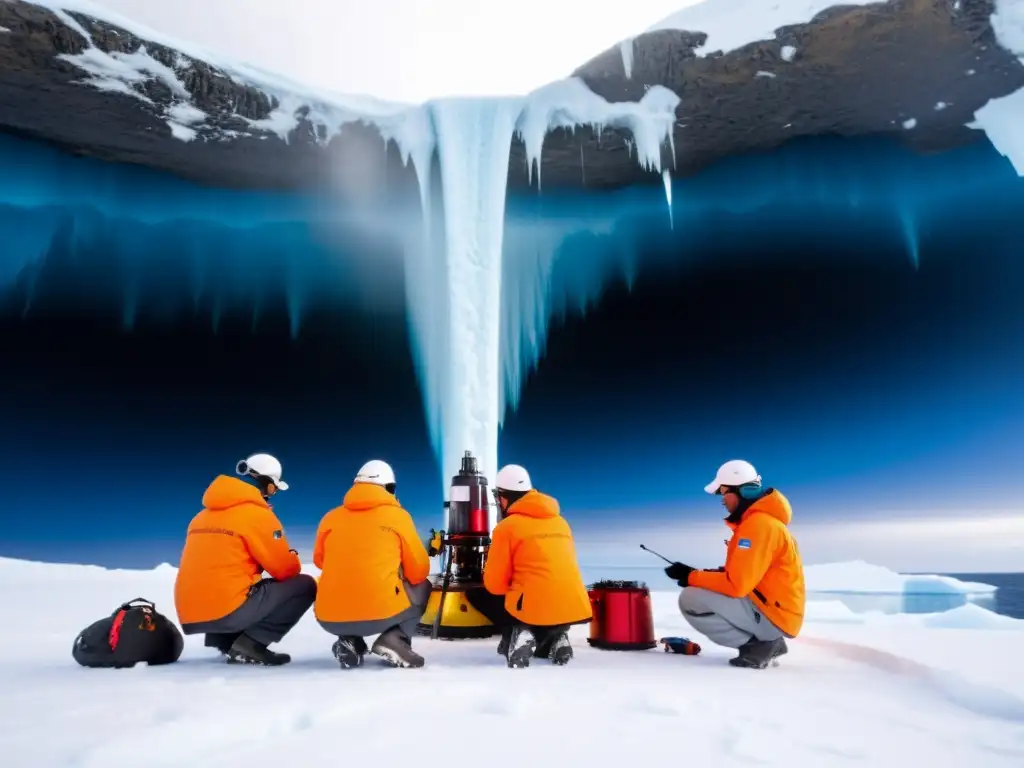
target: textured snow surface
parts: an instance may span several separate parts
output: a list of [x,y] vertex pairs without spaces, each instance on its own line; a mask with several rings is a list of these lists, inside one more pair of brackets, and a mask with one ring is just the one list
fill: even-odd
[[[371,661],[362,669],[342,672],[330,656],[331,639],[308,614],[280,647],[293,655],[292,665],[278,669],[228,667],[197,638],[188,638],[181,662],[167,667],[88,671],[73,664],[69,648],[78,630],[133,597],[144,595],[173,617],[173,567],[164,566],[152,571],[123,571],[0,560],[0,606],[7,628],[0,665],[0,741],[4,768],[101,767],[167,766],[393,764],[428,756],[440,733],[458,729],[458,753],[479,755],[482,766],[522,766],[524,750],[508,746],[509,733],[551,765],[679,764],[713,766],[861,766],[902,768],[911,761],[943,768],[972,765],[994,768],[1024,765],[1024,666],[1015,662],[1024,636],[1024,622],[980,618],[980,610],[931,616],[857,617],[844,622],[811,613],[804,632],[778,668],[760,672],[733,669],[725,663],[732,652],[705,644],[702,657],[680,657],[659,652],[599,652],[585,644],[586,628],[573,629],[576,659],[565,669],[539,662],[527,670],[507,670],[495,652],[495,640],[454,642],[413,640],[428,662],[423,670],[390,670]],[[674,592],[653,594],[657,635],[693,635],[679,616]]]

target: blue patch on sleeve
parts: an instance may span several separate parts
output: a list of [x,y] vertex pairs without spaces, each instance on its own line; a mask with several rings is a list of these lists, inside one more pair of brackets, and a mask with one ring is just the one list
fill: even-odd
[[737,548],[742,549],[751,549],[751,539],[741,538],[737,544]]

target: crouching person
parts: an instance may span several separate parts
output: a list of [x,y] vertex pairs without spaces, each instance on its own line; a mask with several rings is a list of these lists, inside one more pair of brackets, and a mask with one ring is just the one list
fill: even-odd
[[497,474],[494,493],[500,509],[501,519],[493,530],[483,575],[484,590],[472,590],[466,594],[471,604],[503,631],[498,650],[511,668],[529,667],[531,657],[550,659],[556,665],[566,665],[574,656],[567,632],[571,625],[588,623],[592,617],[590,601],[579,569],[570,525],[561,517],[557,500],[533,489],[529,475],[522,466],[508,465]]
[[423,667],[424,659],[412,650],[411,638],[424,611],[431,590],[428,555],[416,531],[411,517],[397,499],[395,478],[392,468],[382,460],[367,462],[359,471],[341,506],[327,513],[318,527],[314,552],[314,564],[322,570],[314,613],[324,629],[338,638],[331,649],[342,668],[360,667],[368,650],[366,637],[377,636],[369,650],[395,667]]
[[185,634],[206,634],[206,644],[226,655],[229,662],[276,666],[290,662],[290,655],[269,650],[268,646],[281,640],[292,629],[314,602],[317,586],[314,577],[302,573],[297,551],[292,550],[268,499],[289,486],[281,479],[282,469],[276,457],[258,453],[238,463],[236,470],[245,480],[223,475],[216,477],[203,495],[203,510],[195,516],[189,525],[175,585],[175,601],[178,618]]
[[805,610],[805,587],[802,563],[796,542],[788,527],[793,515],[789,501],[778,490],[762,488],[761,479],[752,464],[735,459],[722,465],[713,481],[705,487],[707,493],[720,496],[729,515],[724,520],[732,532],[724,568],[708,571],[697,570],[677,562],[664,570],[684,588],[678,601],[682,615],[691,626],[717,644],[739,650],[738,656],[730,660],[732,666],[763,669],[788,650],[785,638],[795,638],[802,628]]

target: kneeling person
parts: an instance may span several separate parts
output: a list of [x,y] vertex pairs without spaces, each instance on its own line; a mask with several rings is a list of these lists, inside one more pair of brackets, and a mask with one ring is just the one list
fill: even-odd
[[314,564],[322,570],[314,613],[323,629],[339,638],[333,645],[334,655],[344,669],[360,666],[368,649],[364,637],[378,636],[369,651],[397,667],[423,667],[424,659],[412,650],[411,639],[430,596],[429,559],[408,512],[402,508],[395,495],[396,485],[392,468],[383,461],[375,460],[363,465],[341,506],[327,513],[319,525],[314,552]]
[[677,562],[664,570],[684,588],[678,601],[682,615],[691,626],[717,644],[739,650],[739,655],[729,661],[733,666],[762,669],[787,652],[786,638],[795,638],[802,628],[805,608],[805,588],[802,564],[796,541],[787,527],[793,517],[790,503],[778,490],[762,487],[760,476],[749,462],[734,460],[722,465],[713,481],[704,488],[707,493],[720,496],[728,514],[724,521],[732,531],[724,567],[713,571],[697,570]]
[[579,569],[570,525],[560,514],[558,502],[553,498],[534,490],[528,472],[519,465],[508,465],[497,474],[495,493],[502,518],[494,528],[483,575],[484,586],[488,594],[467,594],[470,603],[504,631],[498,652],[505,656],[509,667],[528,667],[532,656],[547,658],[557,665],[567,664],[574,654],[567,634],[570,625],[587,623],[592,619],[591,604]]
[[[175,601],[178,618],[185,634],[206,634],[206,645],[224,653],[230,662],[276,666],[290,662],[288,654],[273,652],[266,646],[278,642],[294,627],[314,602],[317,586],[314,577],[302,573],[298,553],[290,547],[280,522],[269,504],[269,498],[289,486],[281,480],[282,468],[276,457],[258,453],[238,463],[236,470],[245,480],[223,475],[216,477],[203,495],[204,509],[195,516],[189,526],[175,584]],[[271,578],[262,578],[265,570]]]

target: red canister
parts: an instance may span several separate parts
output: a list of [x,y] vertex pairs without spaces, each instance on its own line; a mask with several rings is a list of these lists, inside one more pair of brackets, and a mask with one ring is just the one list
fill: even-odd
[[656,647],[650,593],[646,585],[633,581],[600,581],[590,586],[588,590],[593,612],[588,643],[593,647],[606,650],[646,650]]

